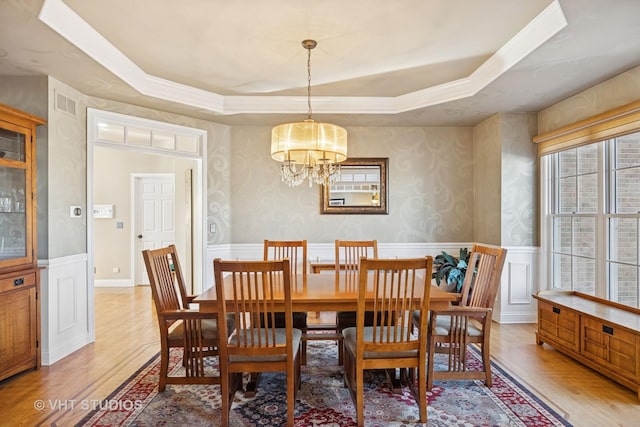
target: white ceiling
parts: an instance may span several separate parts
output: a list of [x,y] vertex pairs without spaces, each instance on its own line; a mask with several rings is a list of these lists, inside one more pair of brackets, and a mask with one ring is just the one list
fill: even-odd
[[300,44],[304,38],[316,39],[319,45],[311,52],[311,73],[313,118],[346,126],[448,126],[473,125],[497,112],[536,111],[640,64],[640,0],[333,0],[311,1],[279,0],[191,0],[183,2],[172,0],[1,0],[0,5],[0,76],[48,74],[86,94],[230,124],[273,124],[306,118],[307,52]]

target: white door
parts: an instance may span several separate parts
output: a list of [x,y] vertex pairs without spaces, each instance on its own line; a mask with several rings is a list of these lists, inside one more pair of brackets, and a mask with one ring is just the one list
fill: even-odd
[[148,285],[149,283],[141,253],[144,249],[154,249],[175,243],[175,178],[173,174],[156,174],[135,178],[134,205],[134,214],[136,242],[135,270],[136,284]]

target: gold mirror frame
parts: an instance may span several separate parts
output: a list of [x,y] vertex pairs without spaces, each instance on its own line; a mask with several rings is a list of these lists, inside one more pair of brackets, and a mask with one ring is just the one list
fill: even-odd
[[[370,199],[372,204],[367,204],[349,205],[349,199],[336,191],[332,191],[331,186],[323,185],[320,186],[320,214],[388,214],[388,158],[349,158],[341,163],[341,174],[343,177],[349,174],[349,169],[367,168],[371,167],[376,168],[379,173],[379,181],[375,184],[365,184],[370,187],[361,190],[357,192],[371,194]],[[378,185],[376,193],[374,185]],[[340,185],[338,182],[332,186]],[[379,197],[379,202],[375,199]]]

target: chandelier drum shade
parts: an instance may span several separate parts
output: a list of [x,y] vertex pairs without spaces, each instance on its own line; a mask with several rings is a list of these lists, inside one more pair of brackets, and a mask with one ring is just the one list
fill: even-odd
[[322,184],[328,184],[333,182],[340,173],[340,163],[347,159],[347,131],[343,128],[334,124],[316,122],[311,118],[310,75],[310,52],[318,44],[312,40],[304,40],[301,45],[308,50],[308,59],[307,63],[308,77],[307,95],[308,105],[308,117],[304,121],[277,125],[272,129],[271,146],[271,155],[274,160],[281,162],[281,174],[282,180],[292,186],[297,186],[307,178],[311,187],[313,183]]

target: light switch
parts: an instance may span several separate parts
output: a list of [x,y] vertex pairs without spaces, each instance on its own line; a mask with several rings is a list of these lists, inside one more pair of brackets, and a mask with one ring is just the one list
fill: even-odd
[[93,206],[93,214],[94,218],[113,218],[114,216],[114,205],[104,204],[97,204]]
[[210,233],[216,233],[216,225],[215,223],[211,223],[210,226]]

